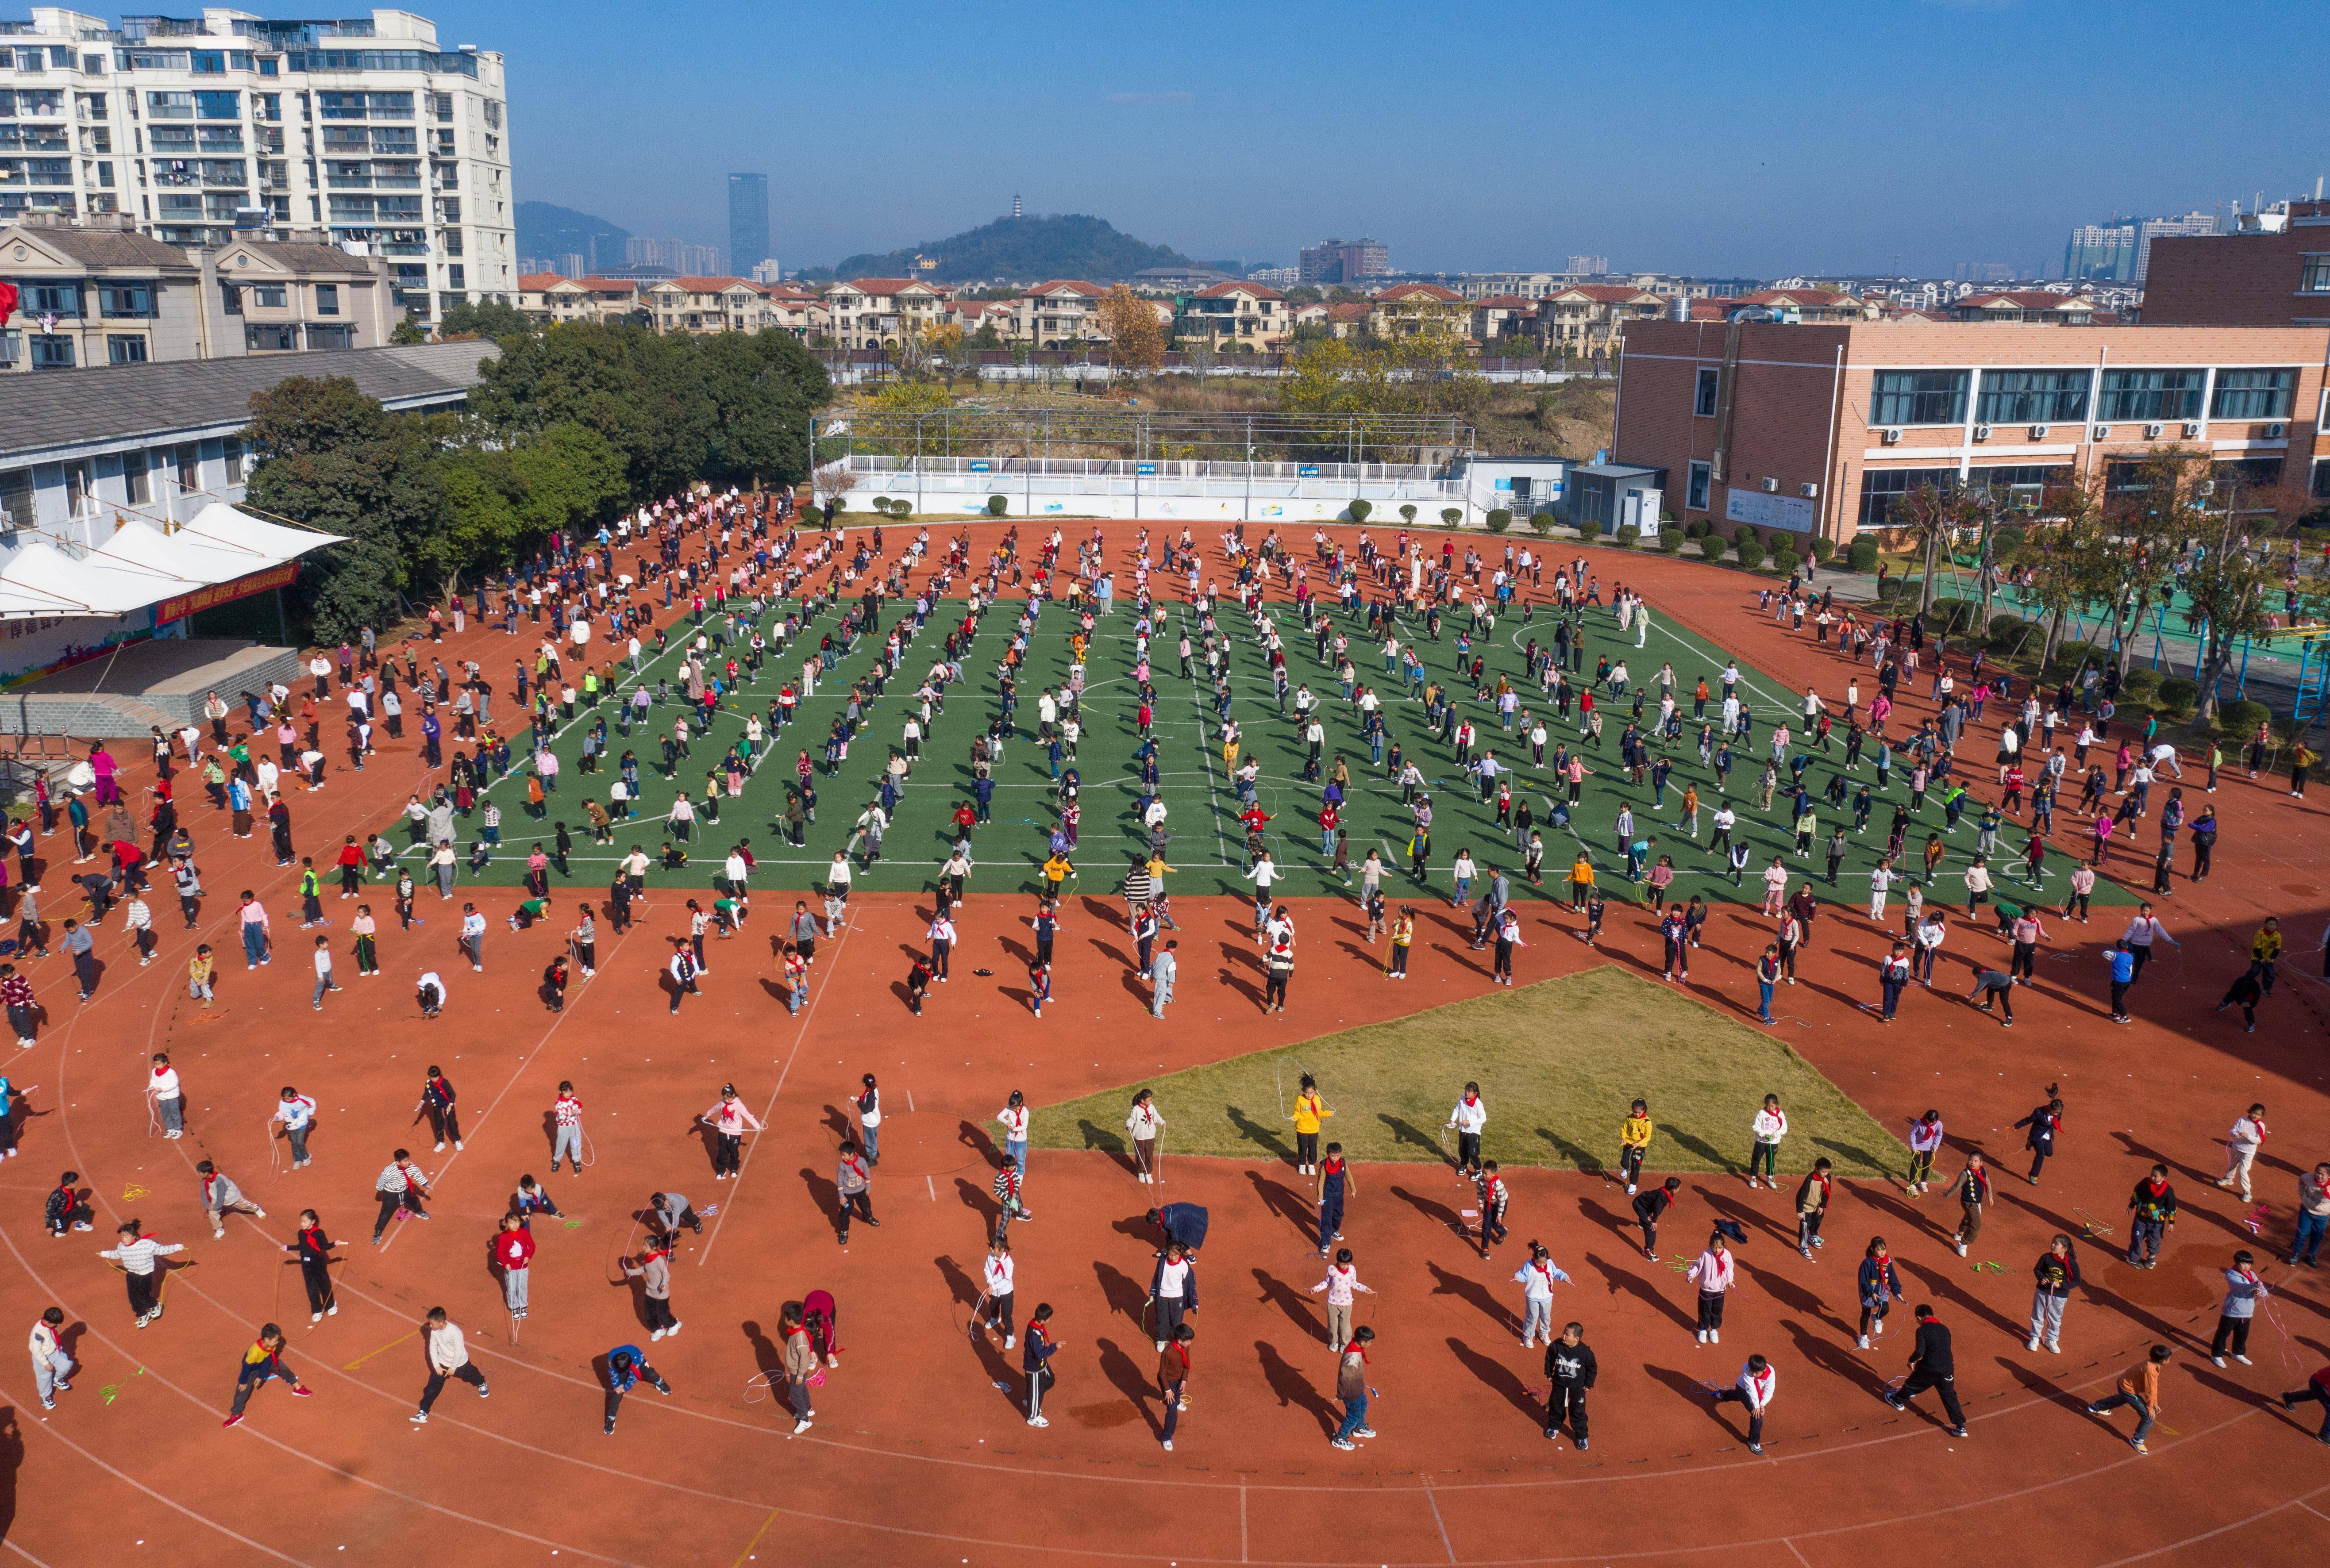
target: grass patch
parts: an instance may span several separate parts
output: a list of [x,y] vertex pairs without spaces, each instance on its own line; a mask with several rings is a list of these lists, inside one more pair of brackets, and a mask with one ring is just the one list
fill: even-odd
[[1336,1033],[1295,1046],[1242,1056],[1037,1110],[1030,1138],[1040,1148],[1125,1149],[1123,1122],[1133,1088],[1151,1087],[1168,1123],[1167,1153],[1292,1159],[1295,1143],[1279,1096],[1293,1097],[1301,1071],[1315,1073],[1332,1116],[1323,1135],[1362,1161],[1441,1161],[1440,1131],[1466,1080],[1479,1081],[1490,1112],[1482,1153],[1507,1164],[1615,1171],[1619,1126],[1634,1097],[1647,1099],[1657,1128],[1645,1168],[1662,1172],[1744,1173],[1753,1117],[1765,1093],[1778,1093],[1791,1123],[1780,1165],[1799,1173],[1825,1155],[1845,1177],[1890,1176],[1907,1169],[1907,1148],[1792,1049],[1660,984],[1610,966],[1430,1009],[1406,1019]]

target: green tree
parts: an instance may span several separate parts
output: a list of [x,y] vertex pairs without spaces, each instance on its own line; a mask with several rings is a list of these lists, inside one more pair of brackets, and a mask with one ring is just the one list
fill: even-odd
[[472,336],[498,340],[531,334],[535,326],[516,307],[502,302],[487,301],[459,305],[445,310],[440,320],[437,332],[440,338]]
[[348,543],[319,552],[303,570],[294,600],[317,640],[330,642],[354,637],[365,624],[380,627],[395,618],[399,595],[442,559],[442,541],[450,515],[429,423],[419,416],[391,413],[346,377],[292,377],[254,394],[247,439],[259,460],[249,479],[248,498],[260,509],[348,538]]

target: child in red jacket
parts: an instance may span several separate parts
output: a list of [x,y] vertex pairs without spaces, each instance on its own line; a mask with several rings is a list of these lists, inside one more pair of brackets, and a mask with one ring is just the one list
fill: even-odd
[[523,1319],[528,1316],[528,1280],[530,1263],[536,1244],[533,1234],[517,1214],[507,1214],[501,1220],[501,1228],[494,1242],[494,1259],[502,1267],[507,1307],[514,1321]]

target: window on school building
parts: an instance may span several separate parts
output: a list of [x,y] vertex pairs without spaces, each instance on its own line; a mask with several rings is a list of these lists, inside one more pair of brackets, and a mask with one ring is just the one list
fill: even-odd
[[1975,420],[1981,424],[2044,424],[2081,422],[2085,418],[2091,372],[2083,369],[2069,371],[1996,370],[1983,372]]
[[2226,420],[2286,420],[2291,408],[2297,377],[2296,369],[2219,369],[2212,399],[2211,418]]
[[1710,505],[1712,464],[1705,461],[1691,461],[1689,466],[1686,507],[1692,510],[1706,511]]
[[1969,371],[1877,372],[1873,376],[1871,424],[1882,427],[1963,423],[1965,416]]
[[2199,419],[2205,373],[2198,369],[2122,369],[2103,372],[2095,416],[2101,422],[2166,422]]
[[2215,461],[2211,465],[2211,475],[2217,486],[2216,495],[2221,500],[2236,488],[2252,497],[2259,491],[2278,488],[2284,469],[2284,458],[2278,455]]
[[1695,415],[1700,417],[1714,417],[1718,411],[1720,372],[1714,367],[1702,367],[1698,370],[1694,410]]
[[1862,477],[1859,525],[1863,528],[1888,526],[1902,499],[1915,490],[1928,486],[1946,490],[1956,487],[1959,479],[1956,468],[1865,469]]

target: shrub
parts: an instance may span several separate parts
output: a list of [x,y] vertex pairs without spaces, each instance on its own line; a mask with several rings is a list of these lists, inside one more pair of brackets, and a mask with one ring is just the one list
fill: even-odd
[[1741,563],[1751,571],[1760,568],[1766,553],[1763,544],[1755,535],[1753,530],[1742,530],[1748,534],[1748,538],[1738,543],[1737,551]]
[[1800,559],[1792,549],[1783,544],[1772,557],[1772,566],[1775,572],[1783,576],[1794,576],[1801,563]]
[[986,512],[991,517],[1000,518],[1006,515],[1008,511],[1008,500],[1003,495],[991,495],[986,502]]
[[2161,684],[2158,694],[2160,706],[2175,713],[2188,713],[2196,706],[2201,689],[2196,680],[2179,676],[2164,679]]
[[2002,561],[2012,555],[2022,547],[2026,540],[2026,531],[2013,526],[1998,530],[1993,540],[1994,559]]
[[1685,536],[1681,530],[1673,528],[1663,528],[1659,535],[1658,547],[1663,553],[1671,556],[1680,554],[1685,542]]
[[2270,718],[2270,711],[2262,704],[2255,701],[2244,700],[2222,705],[2218,712],[2216,721],[2221,733],[2244,741]]
[[1620,548],[1633,549],[1640,539],[1641,529],[1635,524],[1622,524],[1616,531],[1615,538]]
[[2147,667],[2138,666],[2127,671],[2122,678],[2120,694],[2122,702],[2150,705],[2158,690],[2162,677],[2159,671]]
[[1701,535],[1698,543],[1702,558],[1710,562],[1719,562],[1723,558],[1727,546],[1726,541],[1721,534],[1712,532],[1709,532]]
[[879,515],[887,515],[889,509],[889,498],[886,496],[876,496],[871,502],[872,508]]
[[1734,530],[1731,536],[1733,543],[1743,545],[1751,542],[1760,543],[1759,537],[1753,526],[1742,524]]
[[1826,564],[1835,555],[1835,543],[1823,535],[1814,539],[1811,545],[1811,553],[1814,559],[1822,563]]
[[2010,648],[2022,638],[2026,628],[2031,625],[2021,617],[2010,614],[2001,614],[1993,616],[1987,626],[1987,639],[1992,647],[2003,650]]
[[913,503],[903,496],[891,501],[889,512],[893,518],[901,521],[910,518],[913,514]]
[[1848,547],[1846,554],[1848,567],[1855,572],[1871,572],[1877,569],[1879,553],[1877,543],[1871,539],[1856,539]]
[[1348,510],[1354,522],[1363,524],[1367,521],[1372,511],[1372,504],[1363,499],[1355,499],[1349,504]]
[[1404,524],[1413,524],[1419,510],[1414,503],[1401,505],[1397,509]]
[[1487,513],[1486,523],[1490,532],[1502,534],[1509,529],[1512,521],[1512,515],[1510,510],[1505,508],[1496,508]]
[[1971,623],[1972,618],[1979,613],[1979,606],[1959,598],[1945,596],[1935,599],[1927,616],[1929,629],[1943,635],[1954,635]]
[[1700,538],[1708,534],[1709,526],[1705,519],[1694,519],[1685,524],[1682,531],[1687,537],[1693,539]]
[[1541,536],[1549,536],[1554,528],[1559,524],[1559,515],[1549,509],[1533,513],[1528,520],[1530,527]]
[[1441,520],[1444,525],[1452,528],[1457,526],[1461,522],[1463,515],[1461,509],[1454,507],[1443,508],[1440,514]]

